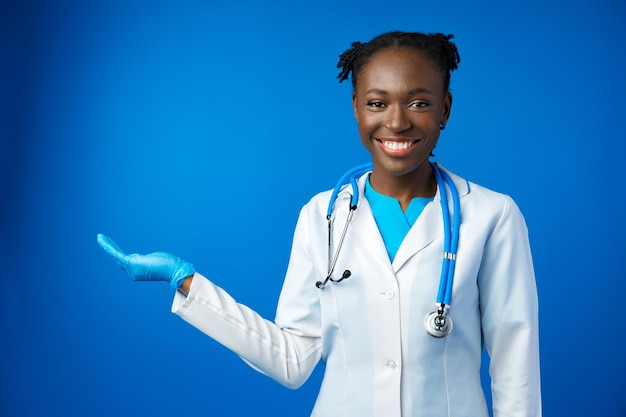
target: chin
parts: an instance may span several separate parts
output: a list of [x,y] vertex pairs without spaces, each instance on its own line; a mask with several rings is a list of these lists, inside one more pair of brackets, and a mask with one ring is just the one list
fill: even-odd
[[396,159],[387,157],[378,161],[378,165],[386,171],[395,175],[406,175],[420,169],[429,164],[429,157],[427,156],[418,159],[414,159],[400,158]]

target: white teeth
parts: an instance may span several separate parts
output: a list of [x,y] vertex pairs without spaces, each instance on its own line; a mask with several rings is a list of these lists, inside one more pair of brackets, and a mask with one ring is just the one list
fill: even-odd
[[407,149],[411,146],[413,145],[413,141],[404,141],[400,142],[396,141],[384,141],[382,142],[385,148],[389,150],[403,150]]

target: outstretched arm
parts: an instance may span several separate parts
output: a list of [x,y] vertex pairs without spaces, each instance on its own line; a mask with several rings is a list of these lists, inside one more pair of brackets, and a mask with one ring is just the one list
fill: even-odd
[[[99,234],[97,240],[100,246],[136,281],[161,281],[170,282],[171,286],[179,290],[175,296],[172,311],[195,327],[240,356],[253,367],[284,385],[293,388],[300,386],[308,377],[321,357],[321,342],[318,334],[306,335],[279,327],[274,323],[263,318],[257,313],[244,305],[238,303],[226,292],[196,272],[192,265],[171,254],[161,252],[157,252],[146,255],[126,254],[109,237]],[[190,288],[193,280],[194,288]]]

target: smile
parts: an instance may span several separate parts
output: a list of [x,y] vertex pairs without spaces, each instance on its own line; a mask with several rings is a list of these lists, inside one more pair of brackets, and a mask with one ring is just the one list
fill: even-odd
[[392,151],[399,151],[406,150],[416,144],[419,140],[396,141],[394,141],[375,139],[382,144],[385,149]]

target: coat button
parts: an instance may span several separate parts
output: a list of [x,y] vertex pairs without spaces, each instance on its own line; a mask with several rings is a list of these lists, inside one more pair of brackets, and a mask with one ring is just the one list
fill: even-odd
[[395,369],[397,366],[396,362],[392,360],[388,360],[385,364],[389,369]]
[[394,292],[392,290],[388,289],[382,294],[388,299],[393,299],[394,297]]

